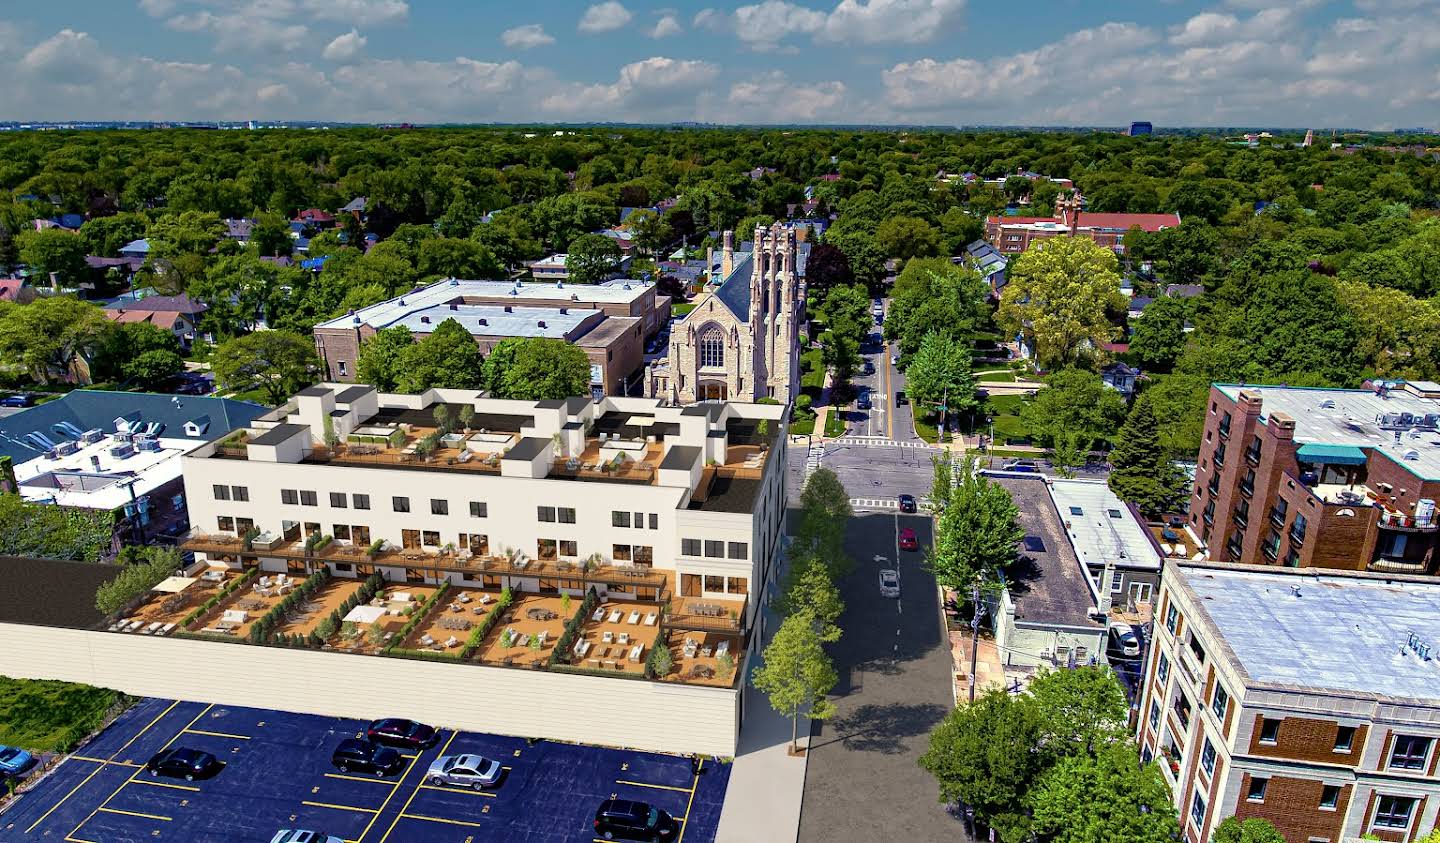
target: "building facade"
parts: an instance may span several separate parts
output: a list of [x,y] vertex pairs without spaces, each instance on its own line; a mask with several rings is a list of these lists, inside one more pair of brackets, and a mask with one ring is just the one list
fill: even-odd
[[643,375],[645,338],[655,335],[669,320],[670,297],[657,293],[655,286],[643,281],[594,285],[446,279],[320,324],[314,330],[316,346],[331,382],[353,382],[361,344],[386,327],[404,326],[421,339],[448,319],[455,320],[470,332],[484,354],[504,339],[515,337],[545,337],[563,340],[583,349],[591,363],[591,389],[604,394],[622,394]]
[[1218,823],[1230,816],[1263,818],[1276,826],[1290,843],[1357,843],[1363,838],[1399,843],[1417,840],[1436,828],[1440,818],[1440,782],[1437,777],[1440,737],[1440,669],[1429,651],[1440,614],[1440,586],[1431,580],[1350,572],[1311,576],[1256,567],[1167,562],[1142,688],[1137,731],[1143,761],[1157,760],[1172,792],[1186,842],[1206,843]]
[[986,221],[986,238],[1003,254],[1018,254],[1051,237],[1066,235],[1089,237],[1098,244],[1119,254],[1124,254],[1123,236],[1134,226],[1151,233],[1180,225],[1179,214],[1097,213],[1083,211],[1083,198],[1077,193],[1057,197],[1055,215],[1051,217],[989,216]]
[[799,392],[799,342],[803,301],[796,232],[779,223],[756,228],[752,252],[735,251],[733,232],[724,232],[719,276],[694,303],[694,308],[673,328],[667,360],[648,367],[647,393],[670,403],[685,404],[708,400],[754,401],[769,398],[787,405]]
[[1282,566],[1436,574],[1440,527],[1434,511],[1440,485],[1440,385],[1427,382],[1373,383],[1360,390],[1319,389],[1217,384],[1211,390],[1193,494],[1189,508],[1189,528],[1207,548],[1210,560]]

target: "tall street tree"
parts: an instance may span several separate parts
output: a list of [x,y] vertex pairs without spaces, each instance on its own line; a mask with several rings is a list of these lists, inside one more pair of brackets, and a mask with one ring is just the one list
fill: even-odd
[[1188,481],[1183,471],[1174,465],[1160,442],[1158,423],[1147,395],[1142,395],[1134,404],[1124,426],[1120,429],[1115,447],[1109,456],[1112,468],[1107,481],[1110,488],[1121,499],[1134,504],[1144,513],[1151,515],[1174,511],[1184,499]]
[[570,243],[565,262],[569,281],[582,284],[594,284],[607,279],[619,271],[622,253],[618,243],[612,238],[599,234],[583,234]]
[[977,407],[975,379],[970,362],[970,348],[943,334],[931,334],[926,336],[905,369],[906,387],[915,406],[925,408],[928,414],[953,419],[972,411]]
[[311,338],[285,331],[271,330],[246,335],[221,343],[211,352],[210,363],[222,390],[229,392],[260,391],[270,405],[279,405],[296,391],[319,380],[323,371]]
[[1047,385],[1041,389],[1021,408],[1021,419],[1042,446],[1050,447],[1070,433],[1078,437],[1076,445],[1086,451],[1113,435],[1125,418],[1126,410],[1124,400],[1117,391],[1107,387],[1099,376],[1091,372],[1076,369],[1057,372],[1047,379]]
[[811,719],[826,719],[834,715],[835,707],[826,697],[839,679],[829,656],[825,653],[820,635],[808,613],[799,613],[786,619],[763,651],[764,663],[752,673],[754,687],[766,695],[774,710],[792,719],[791,752],[797,751],[798,717],[806,712]]
[[845,608],[826,561],[818,557],[793,560],[787,572],[785,582],[780,593],[772,603],[772,608],[783,616],[805,614],[811,618],[822,641],[829,642],[837,641],[842,633],[836,623]]
[[790,553],[793,560],[819,558],[830,567],[832,575],[837,576],[847,571],[850,564],[844,553],[843,544],[847,520],[853,515],[847,490],[832,469],[822,467],[815,470],[806,481],[801,493],[799,519],[792,538]]
[[419,393],[431,388],[469,389],[480,386],[482,358],[473,336],[456,319],[446,319],[429,335],[405,350],[400,373],[397,379],[397,390],[408,393]]
[[362,343],[356,363],[356,377],[358,381],[372,385],[381,392],[396,392],[403,371],[405,356],[415,342],[412,332],[404,325],[397,325],[379,330],[376,334]]
[[928,562],[939,585],[967,594],[972,586],[983,580],[989,581],[1015,561],[1024,532],[1018,522],[1019,511],[1010,495],[1003,487],[991,482],[978,472],[965,471],[951,491],[949,503],[939,517]]
[[1056,236],[1024,252],[1010,264],[996,320],[1010,336],[1021,336],[1032,349],[1040,366],[1047,369],[1075,365],[1115,333],[1107,317],[1107,309],[1123,306],[1118,265],[1114,252],[1085,237]]
[[1028,797],[1033,809],[1034,832],[1049,843],[1171,843],[1179,838],[1179,823],[1167,786],[1155,763],[1139,766],[1134,749],[1121,742],[1104,748],[1095,755],[1083,754],[1065,758],[1039,778],[1037,789]]

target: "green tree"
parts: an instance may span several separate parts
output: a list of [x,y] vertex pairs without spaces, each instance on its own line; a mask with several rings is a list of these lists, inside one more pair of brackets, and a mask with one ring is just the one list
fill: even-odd
[[504,268],[489,249],[477,242],[471,240],[451,238],[433,238],[422,241],[419,246],[417,268],[420,276],[439,276],[470,279],[487,279],[504,277]]
[[672,241],[672,233],[666,220],[654,211],[647,209],[640,209],[630,214],[623,223],[631,230],[637,247],[652,258],[656,258],[658,252]]
[[787,617],[763,651],[763,663],[752,672],[752,682],[756,689],[765,694],[774,710],[792,719],[792,752],[797,750],[798,719],[803,710],[813,719],[826,719],[834,715],[835,707],[826,697],[838,680],[838,675],[823,647],[822,639],[809,615],[802,613]]
[[1114,334],[1106,310],[1122,306],[1117,259],[1114,252],[1085,237],[1054,237],[1020,255],[1010,265],[995,320],[1010,336],[1021,336],[1033,349],[1038,363],[1046,369],[1076,364]]
[[115,517],[111,511],[70,508],[26,501],[18,494],[0,494],[0,555],[97,562],[110,553],[114,536]]
[[1128,706],[1123,689],[1114,673],[1108,666],[1099,665],[1060,670],[1045,670],[1035,677],[1029,689],[1030,699],[1040,713],[1045,723],[1046,738],[1043,742],[1048,752],[1063,756],[1092,755],[1105,746],[1126,744]]
[[1076,469],[1086,464],[1089,458],[1088,448],[1081,445],[1081,435],[1074,431],[1062,430],[1053,436],[1046,454],[1048,460],[1062,478],[1073,479],[1076,475]]
[[1134,504],[1150,516],[1174,511],[1184,500],[1189,479],[1171,460],[1160,443],[1159,427],[1148,394],[1137,399],[1117,437],[1116,445],[1110,455],[1112,469],[1107,481],[1110,489],[1121,499]]
[[584,234],[571,242],[565,260],[568,280],[574,283],[593,284],[606,280],[619,271],[622,252],[617,242],[612,238],[599,234]]
[[845,257],[854,280],[872,290],[877,289],[885,276],[885,262],[887,255],[879,246],[874,237],[864,231],[831,229],[824,234],[824,242],[837,247]]
[[792,537],[790,552],[793,561],[818,557],[829,566],[832,576],[839,576],[848,571],[850,563],[844,552],[844,538],[847,522],[853,515],[848,493],[837,475],[830,469],[821,467],[811,473],[801,492],[799,516]]
[[978,472],[971,470],[962,472],[950,492],[949,503],[937,519],[933,544],[927,562],[940,585],[966,595],[977,582],[992,580],[1016,560],[1019,543],[1025,534],[1018,522],[1019,510],[1007,491]]
[[1064,433],[1075,434],[1078,447],[1087,452],[1099,442],[1112,436],[1126,417],[1125,402],[1118,392],[1106,386],[1097,374],[1080,370],[1064,370],[1050,376],[1045,387],[1037,391],[1021,410],[1021,418],[1042,445],[1049,447],[1061,439]]
[[1284,836],[1267,820],[1260,818],[1252,818],[1241,821],[1238,817],[1232,816],[1225,819],[1216,826],[1212,835],[1211,843],[1286,843]]
[[48,276],[54,272],[66,286],[76,286],[83,280],[86,269],[85,259],[87,250],[86,241],[74,234],[58,228],[26,233],[19,238],[19,259],[29,267],[39,286],[48,285]]
[[1045,764],[1040,748],[1044,722],[1029,701],[1012,696],[1003,689],[993,688],[969,704],[954,709],[930,734],[929,747],[917,763],[937,780],[941,802],[962,801],[972,809],[978,821],[994,828],[1004,843],[1021,843],[1029,832],[1030,822],[1024,803]]
[[906,260],[916,257],[929,257],[939,255],[941,250],[940,233],[926,221],[915,217],[898,216],[887,219],[880,223],[875,232],[875,244],[886,256]]
[[431,388],[467,389],[478,388],[481,382],[482,357],[473,336],[456,319],[446,319],[427,336],[404,350],[396,385],[398,392],[417,394]]
[[1132,333],[1129,343],[1129,352],[1143,366],[1165,372],[1170,370],[1181,355],[1186,341],[1185,325],[1191,310],[1183,298],[1163,297],[1155,300],[1145,308],[1141,317],[1132,323]]
[[860,361],[860,349],[872,323],[870,299],[866,290],[857,283],[833,288],[818,307],[818,314],[827,328],[821,339],[823,344],[822,353],[825,364],[835,371],[838,380],[846,381]]
[[825,560],[817,557],[793,560],[787,572],[784,585],[772,604],[773,610],[784,616],[804,614],[811,618],[822,641],[829,643],[839,640],[841,633],[837,623],[844,606]]
[[177,352],[165,349],[153,349],[142,353],[128,362],[122,370],[128,382],[143,390],[156,390],[181,373],[184,369],[184,360]]
[[927,413],[943,413],[952,418],[974,410],[978,405],[975,393],[975,378],[971,368],[969,347],[958,342],[952,337],[937,333],[926,336],[905,368],[906,387],[915,406],[926,408]]
[[1139,766],[1134,749],[1124,744],[1114,744],[1093,755],[1083,754],[1063,759],[1039,778],[1036,789],[1027,798],[1033,808],[1033,825],[1036,835],[1050,843],[1110,843],[1123,840],[1129,843],[1167,843],[1179,839],[1180,831],[1176,811],[1170,799],[1168,787],[1155,764]]
[[526,338],[512,337],[502,340],[496,344],[485,357],[482,365],[481,382],[482,388],[496,397],[502,396],[505,390],[505,374],[513,367]]
[[322,370],[313,342],[307,337],[281,330],[270,330],[238,337],[219,344],[211,353],[210,363],[222,390],[231,392],[260,391],[270,405],[279,405],[295,392],[321,378]]
[[932,486],[928,496],[931,510],[939,514],[949,507],[955,485],[955,477],[957,468],[971,474],[975,468],[973,461],[968,459],[958,467],[953,454],[949,449],[944,449],[931,457],[932,467]]
[[66,296],[40,297],[28,305],[11,307],[0,310],[0,361],[24,370],[40,383],[64,375],[75,353],[94,347],[111,326],[98,306]]
[[514,347],[514,355],[502,376],[499,397],[528,400],[559,399],[588,394],[591,380],[591,364],[583,349],[561,340],[548,338],[526,338]]
[[[150,323],[123,323],[109,325],[103,332],[93,350],[91,365],[92,374],[98,379],[115,381],[143,377],[140,371],[130,369],[140,357],[152,352],[159,352],[170,356],[182,368],[183,364],[178,355],[178,343],[173,333]],[[159,357],[152,357],[150,362],[141,368],[151,372],[157,364],[162,367],[168,363]],[[178,373],[178,368],[156,380],[145,380],[144,386],[149,387],[161,382]]]
[[1180,374],[1172,374],[1153,379],[1141,395],[1150,405],[1156,419],[1160,448],[1171,459],[1192,459],[1200,448],[1210,390],[1210,380],[1200,376]]
[[104,257],[115,257],[121,247],[133,241],[144,237],[148,224],[147,220],[141,215],[136,213],[122,213],[111,216],[90,219],[83,224],[79,232],[80,237],[84,242],[89,254]]
[[381,329],[361,344],[355,370],[357,381],[371,385],[381,392],[392,392],[397,391],[405,363],[405,356],[415,342],[412,332],[404,324]]
[[945,258],[911,259],[898,276],[891,294],[891,301],[884,328],[885,337],[899,344],[903,360],[915,354],[926,336],[939,334],[968,345],[986,308],[987,289],[975,270],[955,265]]
[[147,547],[139,555],[139,559],[121,569],[118,575],[98,588],[95,597],[96,608],[103,614],[108,616],[117,613],[133,600],[150,591],[155,585],[175,573],[181,564],[180,551],[175,548]]

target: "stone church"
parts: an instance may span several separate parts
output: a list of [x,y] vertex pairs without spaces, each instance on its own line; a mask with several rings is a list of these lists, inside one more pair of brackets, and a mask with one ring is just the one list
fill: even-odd
[[768,227],[756,227],[751,251],[736,251],[733,232],[724,232],[719,266],[703,293],[695,299],[695,308],[676,324],[671,336],[668,359],[651,366],[647,383],[650,395],[680,405],[706,400],[755,401],[767,397],[788,405],[799,393],[799,339],[803,309],[800,258],[795,232],[778,223]]

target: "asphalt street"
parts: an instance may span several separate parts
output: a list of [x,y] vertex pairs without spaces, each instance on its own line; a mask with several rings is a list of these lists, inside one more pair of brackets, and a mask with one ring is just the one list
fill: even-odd
[[[840,680],[831,696],[838,710],[834,718],[813,725],[799,836],[801,843],[859,840],[968,840],[963,827],[939,801],[937,783],[916,763],[927,747],[930,730],[953,708],[950,657],[942,627],[935,581],[923,567],[924,549],[930,542],[930,523],[927,517],[878,512],[858,515],[849,522],[845,548],[854,561],[853,571],[838,583],[847,607],[839,622],[844,633],[840,642],[830,648]],[[878,571],[887,566],[899,571],[902,591],[899,600],[879,596]],[[914,528],[921,542],[921,551],[899,552],[896,541],[899,527]]]
[[[902,441],[921,441],[915,436],[910,405],[896,406],[895,394],[905,389],[904,375],[890,362],[898,352],[898,347],[883,342],[883,326],[876,323],[861,350],[863,360],[872,364],[875,373],[867,375],[862,368],[851,378],[858,394],[868,395],[872,406],[869,410],[859,410],[856,401],[834,411],[840,413],[847,426],[847,435],[877,437]],[[888,298],[884,303],[887,313],[889,305]]]

